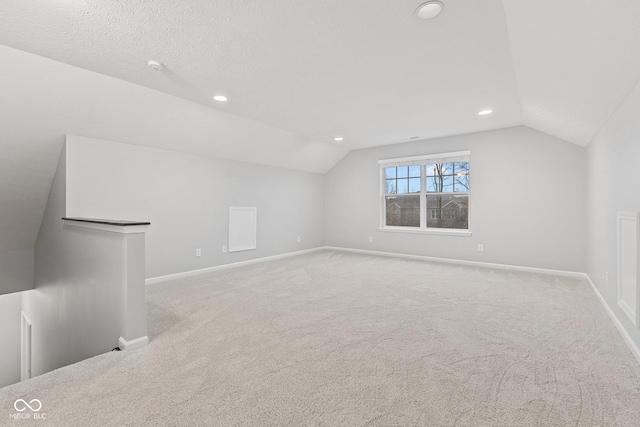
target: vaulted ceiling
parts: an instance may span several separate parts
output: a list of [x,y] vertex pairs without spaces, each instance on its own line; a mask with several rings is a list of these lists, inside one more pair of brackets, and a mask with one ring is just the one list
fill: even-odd
[[[34,246],[34,225],[41,216],[63,135],[69,133],[319,172],[328,171],[348,150],[524,124],[570,142],[586,147],[640,77],[640,2],[633,0],[443,0],[443,13],[429,21],[418,20],[414,12],[424,0],[321,0],[314,2],[294,0],[92,0],[3,0],[0,5],[0,88],[2,92],[0,104],[0,198],[16,203],[0,205],[0,243],[0,249]],[[27,210],[35,217],[24,230],[14,226]],[[147,67],[147,60],[161,61],[165,70],[154,71]],[[214,94],[225,94],[230,99],[223,104],[212,100]],[[478,116],[479,110],[491,108],[491,115]]]

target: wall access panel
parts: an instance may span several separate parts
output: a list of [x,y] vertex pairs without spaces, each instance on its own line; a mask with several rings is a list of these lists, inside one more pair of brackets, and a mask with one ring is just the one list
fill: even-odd
[[235,252],[257,249],[257,207],[229,207],[229,244],[228,248],[229,252]]

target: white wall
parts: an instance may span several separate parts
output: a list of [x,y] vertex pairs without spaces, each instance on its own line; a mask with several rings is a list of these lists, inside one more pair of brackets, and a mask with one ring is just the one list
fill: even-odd
[[[72,133],[211,156],[240,160],[323,173],[346,153],[347,149],[331,142],[311,140],[294,133],[226,112],[226,108],[204,95],[202,105],[129,82],[0,45],[0,201],[0,294],[33,287],[33,251],[65,134]],[[171,76],[171,70],[163,73],[149,74],[149,78],[162,80]]]
[[0,345],[0,388],[20,381],[20,355],[21,335],[21,309],[22,293],[14,293],[7,295],[0,295],[0,337],[2,337],[2,345]]
[[125,275],[126,261],[126,247],[121,235],[65,226],[61,218],[65,216],[65,152],[63,148],[35,248],[36,289],[23,294],[23,309],[32,324],[32,375],[36,376],[66,365],[109,351],[118,345],[118,339],[125,331],[124,296],[125,288],[120,285]]
[[[137,220],[150,221],[151,225],[146,233],[147,263],[146,278],[155,277],[316,247],[324,245],[323,175],[280,168],[211,158],[195,155],[75,136],[67,136],[67,216]],[[258,227],[257,250],[223,254],[222,246],[227,244],[228,224],[228,210],[229,206],[254,206],[258,208]],[[202,257],[195,257],[196,248],[202,248]],[[297,243],[296,237],[301,236],[301,242]]]
[[[23,295],[23,309],[33,324],[33,349],[32,370],[34,376],[110,350],[117,345],[119,336],[126,336],[123,287],[114,285],[124,277],[122,254],[127,252],[120,235],[62,225],[62,217],[79,216],[99,218],[145,220],[151,221],[146,241],[148,278],[315,247],[323,245],[323,175],[211,158],[163,150],[70,136],[60,157],[35,249],[35,289]],[[222,245],[226,244],[228,207],[232,206],[258,206],[258,250],[222,255]],[[195,258],[195,247],[202,247],[202,257]]]
[[33,248],[26,248],[20,249],[4,250],[0,251],[0,294],[4,294],[26,290],[34,288],[34,252]]
[[[325,181],[326,245],[447,258],[572,271],[585,271],[585,200],[586,156],[585,149],[526,127],[517,127],[492,131],[352,151],[327,174]],[[380,232],[379,159],[458,151],[471,150],[470,219],[471,237],[444,236]],[[484,252],[477,252],[477,244],[484,244]],[[368,243],[368,236],[374,236],[374,243]]]
[[[588,197],[588,274],[614,313],[636,344],[640,346],[640,333],[617,305],[617,282],[616,211],[640,212],[640,81],[610,118],[588,147],[587,151],[588,169],[587,191]],[[609,276],[607,283],[606,276],[607,271]]]

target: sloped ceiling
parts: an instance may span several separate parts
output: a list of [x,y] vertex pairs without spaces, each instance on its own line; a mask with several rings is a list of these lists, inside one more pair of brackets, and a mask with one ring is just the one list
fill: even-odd
[[0,45],[0,95],[0,232],[0,250],[34,247],[65,134],[73,134],[204,155],[324,173],[348,152],[344,147],[308,140],[288,131],[208,107],[121,80],[71,66]]
[[[254,1],[244,0],[124,0],[120,1],[46,0],[2,0],[0,8],[0,150],[0,250],[27,247],[34,244],[64,134],[69,133],[200,154],[319,172],[328,171],[348,150],[524,124],[576,144],[586,146],[640,77],[640,2],[632,0],[535,0],[445,0],[443,13],[431,21],[419,21],[413,13],[422,0],[323,0],[312,2],[289,0]],[[151,71],[146,64],[150,58],[164,63],[164,71]],[[226,94],[230,100],[223,104],[211,100],[214,93]],[[495,111],[487,117],[476,114],[487,107]],[[333,141],[335,135],[346,138],[341,144]]]
[[[39,1],[5,0],[0,8],[0,43],[83,68],[126,80],[296,133],[302,137],[332,143],[335,135],[343,136],[349,149],[400,142],[414,136],[426,138],[521,124],[522,118],[504,13],[501,0],[447,1],[445,13],[430,22],[418,20],[414,13],[419,0],[327,0],[314,2],[296,1],[201,0],[177,1]],[[150,58],[164,63],[165,71],[153,73],[146,64]],[[496,108],[495,116],[480,118],[475,113],[488,105]],[[212,100],[213,93],[225,93],[231,100],[223,105]]]
[[640,1],[634,0],[609,1],[605,0],[537,0],[532,2],[517,0],[504,0],[512,57],[518,83],[520,104],[522,109],[523,124],[565,140],[583,146],[588,145],[610,116],[640,78]]

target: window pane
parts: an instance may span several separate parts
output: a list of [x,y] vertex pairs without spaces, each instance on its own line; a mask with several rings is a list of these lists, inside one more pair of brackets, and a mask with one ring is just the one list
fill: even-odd
[[409,167],[407,166],[399,166],[401,167],[397,167],[397,177],[400,178],[407,178],[408,176],[408,171]]
[[394,179],[390,179],[392,180],[386,180],[385,185],[385,194],[395,194],[396,192],[396,180]]
[[409,193],[419,193],[420,191],[420,178],[413,178],[409,179]]
[[409,176],[412,177],[420,177],[420,166],[418,165],[412,165],[414,166],[409,166]]
[[427,216],[427,228],[433,228],[468,229],[468,195],[427,195],[427,212],[430,212]]
[[398,179],[397,182],[397,194],[405,194],[409,192],[408,189],[408,179]]
[[453,163],[442,163],[440,167],[441,169],[441,174],[444,175],[452,175],[453,173]]
[[386,226],[397,226],[420,227],[420,195],[409,195],[407,196],[393,196],[385,198],[386,206]]
[[453,192],[453,176],[449,175],[450,176],[443,176],[427,177],[427,192]]
[[454,173],[458,175],[461,174],[468,174],[469,172],[469,163],[467,162],[456,162],[458,163],[454,163]]
[[450,176],[443,176],[442,179],[442,192],[453,192],[453,176],[449,175]]
[[442,187],[440,178],[431,176],[426,178],[427,182],[426,192],[440,192]]
[[452,175],[453,173],[453,163],[439,163],[435,164],[431,164],[427,165],[427,176],[431,176]]
[[385,168],[385,175],[387,179],[396,178],[396,168],[394,167],[390,168]]
[[468,192],[469,190],[469,176],[467,175],[460,176],[455,174],[454,179],[454,192]]

